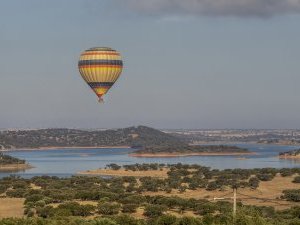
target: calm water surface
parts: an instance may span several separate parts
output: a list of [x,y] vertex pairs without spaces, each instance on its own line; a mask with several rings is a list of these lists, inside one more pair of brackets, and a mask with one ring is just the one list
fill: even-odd
[[282,160],[277,158],[278,153],[282,151],[286,151],[298,148],[300,146],[280,146],[270,145],[248,144],[236,144],[237,146],[246,148],[257,153],[257,155],[247,156],[245,160],[237,159],[240,157],[234,156],[197,156],[168,158],[139,158],[129,157],[128,154],[133,149],[123,149],[119,148],[111,149],[62,149],[54,150],[32,151],[12,151],[8,153],[9,155],[24,159],[29,163],[35,167],[28,170],[15,173],[0,173],[0,177],[7,176],[11,174],[16,174],[25,177],[30,177],[38,175],[54,175],[64,177],[73,175],[80,171],[92,169],[102,168],[111,163],[116,163],[120,165],[139,163],[167,163],[172,164],[180,162],[184,164],[199,164],[201,165],[219,169],[232,168],[261,168],[265,167],[282,168],[300,167],[300,161],[286,160]]

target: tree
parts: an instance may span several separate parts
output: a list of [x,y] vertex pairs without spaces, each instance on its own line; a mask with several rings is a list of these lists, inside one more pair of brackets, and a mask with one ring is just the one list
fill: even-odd
[[255,189],[259,186],[259,182],[260,182],[258,178],[256,177],[251,177],[249,180],[249,186],[254,189]]

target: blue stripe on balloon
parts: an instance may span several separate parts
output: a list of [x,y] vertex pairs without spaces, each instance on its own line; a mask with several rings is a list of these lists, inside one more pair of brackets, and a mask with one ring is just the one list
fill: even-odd
[[80,60],[78,64],[78,66],[93,65],[120,65],[122,66],[123,64],[122,60]]
[[110,87],[115,83],[113,82],[88,82],[88,84],[91,88],[104,87]]

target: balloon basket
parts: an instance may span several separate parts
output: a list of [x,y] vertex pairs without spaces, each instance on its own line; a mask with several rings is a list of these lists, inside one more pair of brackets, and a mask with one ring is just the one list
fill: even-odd
[[100,103],[104,103],[104,99],[101,97],[99,97],[98,102]]

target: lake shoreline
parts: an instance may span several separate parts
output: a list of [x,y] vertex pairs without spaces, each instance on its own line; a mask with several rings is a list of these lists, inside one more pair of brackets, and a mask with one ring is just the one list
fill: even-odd
[[300,160],[300,155],[292,156],[294,155],[279,155],[278,158],[281,159],[289,159]]
[[127,154],[131,157],[151,158],[166,158],[179,157],[198,156],[240,156],[253,155],[257,155],[257,153],[253,152],[202,152],[200,153],[133,153]]
[[28,169],[35,168],[31,165],[26,163],[22,164],[8,164],[0,165],[0,172],[18,171],[26,170]]
[[63,147],[55,146],[51,146],[49,147],[31,148],[23,148],[5,149],[1,149],[0,152],[20,151],[37,151],[54,150],[64,150],[71,149],[69,150],[76,149],[121,149],[119,148],[129,149],[132,147],[128,146],[92,146],[77,146]]

